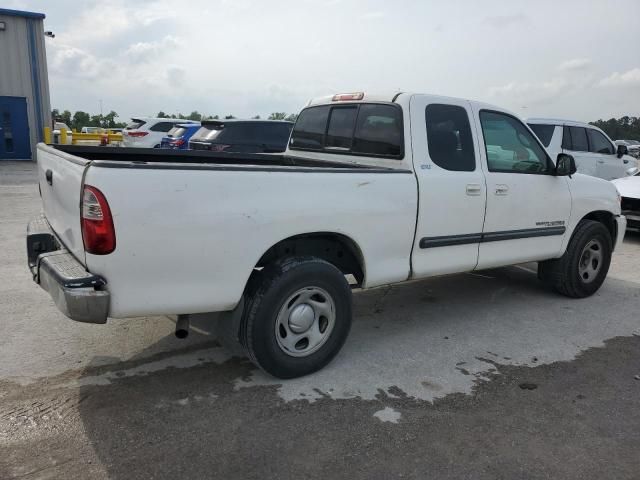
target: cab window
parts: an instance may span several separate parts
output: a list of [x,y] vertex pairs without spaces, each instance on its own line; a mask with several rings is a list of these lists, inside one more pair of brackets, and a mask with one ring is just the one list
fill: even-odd
[[322,150],[324,143],[324,136],[329,114],[329,106],[321,106],[317,107],[311,107],[306,109],[301,112],[295,125],[291,139],[291,147],[296,148],[316,150]]
[[364,104],[360,106],[357,119],[357,124],[352,147],[352,151],[356,153],[379,156],[391,156],[396,157],[402,155],[402,146],[403,138],[401,112],[399,108],[389,105]]
[[436,165],[449,171],[475,171],[475,160],[473,140],[467,112],[463,107],[453,105],[437,104],[431,104],[426,107],[425,113],[429,156]]
[[488,167],[489,171],[496,172],[541,174],[550,172],[550,164],[547,154],[527,128],[516,118],[500,112],[483,111],[479,114],[484,138]]
[[321,150],[328,153],[336,153],[393,158],[403,158],[403,135],[402,112],[398,105],[384,104],[344,104],[342,105],[328,105],[309,107],[302,111],[293,129],[289,145],[291,149],[312,150]]

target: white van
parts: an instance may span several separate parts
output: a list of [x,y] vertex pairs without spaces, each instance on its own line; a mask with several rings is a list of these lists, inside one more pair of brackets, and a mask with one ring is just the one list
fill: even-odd
[[595,126],[586,123],[566,120],[543,118],[529,118],[527,123],[548,150],[552,158],[556,158],[559,153],[567,153],[574,157],[578,172],[608,180],[619,178],[638,173],[638,161],[627,153],[627,148],[623,146],[616,146],[604,132]]

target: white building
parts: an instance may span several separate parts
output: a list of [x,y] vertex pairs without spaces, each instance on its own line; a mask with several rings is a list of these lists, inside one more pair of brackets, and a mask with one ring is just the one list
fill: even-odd
[[51,125],[51,109],[45,47],[45,39],[43,21],[46,15],[39,13],[12,10],[0,8],[0,160],[33,160],[35,153],[35,145],[44,139],[43,128]]

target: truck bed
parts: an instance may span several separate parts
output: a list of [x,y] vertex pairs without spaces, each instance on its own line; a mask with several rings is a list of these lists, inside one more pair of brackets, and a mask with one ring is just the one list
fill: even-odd
[[308,158],[292,157],[282,154],[254,153],[233,153],[145,148],[110,147],[75,145],[49,145],[55,149],[86,160],[98,161],[95,166],[123,168],[141,168],[218,169],[227,169],[231,167],[264,167],[271,170],[275,167],[283,167],[287,171],[299,169],[350,169],[386,172],[395,171],[395,169],[352,163],[333,162]]
[[[58,241],[84,269],[108,282],[109,316],[114,318],[158,314],[177,314],[232,310],[237,305],[250,274],[267,251],[284,240],[301,236],[336,235],[353,243],[359,257],[376,260],[363,263],[365,288],[408,278],[417,207],[417,187],[414,172],[401,163],[394,168],[266,154],[238,154],[129,148],[78,146],[49,146],[38,144],[38,174],[46,219]],[[115,250],[105,255],[88,252],[84,249],[81,216],[83,189],[88,185],[102,193],[110,208],[117,238]]]

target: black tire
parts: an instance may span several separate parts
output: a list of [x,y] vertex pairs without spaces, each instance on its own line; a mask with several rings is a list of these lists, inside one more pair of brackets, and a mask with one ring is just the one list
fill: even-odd
[[[332,264],[314,257],[292,257],[279,260],[267,266],[261,272],[255,272],[249,282],[246,292],[246,302],[240,325],[240,339],[251,361],[263,370],[273,376],[284,379],[299,377],[312,373],[322,368],[332,360],[342,347],[350,331],[352,314],[351,303],[351,290],[342,272]],[[284,351],[276,337],[279,333],[276,324],[278,315],[287,300],[299,290],[306,288],[320,288],[328,294],[333,302],[335,315],[331,330],[324,341],[316,351],[300,357],[291,356]]]
[[[602,223],[591,220],[582,220],[575,229],[566,251],[562,257],[558,259],[540,262],[538,266],[538,277],[557,292],[565,296],[573,298],[583,298],[593,295],[602,285],[607,275],[611,261],[612,247],[612,239],[609,231]],[[592,241],[597,242],[602,248],[599,269],[595,275],[587,281],[581,276],[579,268],[584,249]]]

